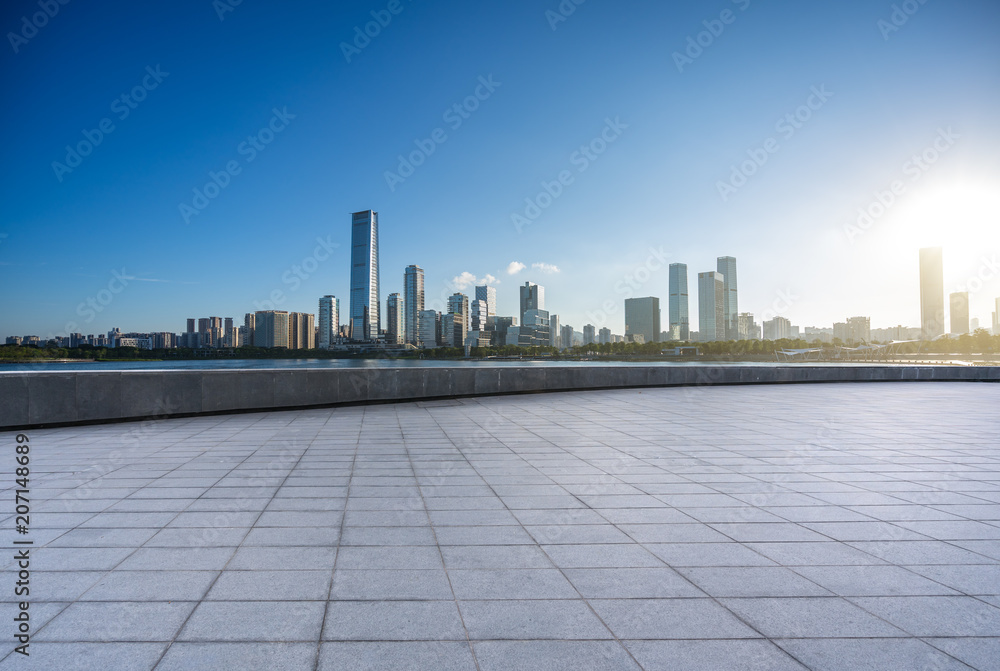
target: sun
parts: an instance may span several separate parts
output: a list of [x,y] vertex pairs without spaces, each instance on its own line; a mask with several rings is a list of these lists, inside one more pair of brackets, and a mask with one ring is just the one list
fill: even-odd
[[898,206],[893,213],[893,235],[908,247],[940,246],[955,250],[964,249],[971,255],[987,249],[996,249],[1000,240],[1000,182],[988,186],[984,184],[959,183],[949,185],[934,185],[924,189],[918,185],[910,187],[910,192],[902,195]]

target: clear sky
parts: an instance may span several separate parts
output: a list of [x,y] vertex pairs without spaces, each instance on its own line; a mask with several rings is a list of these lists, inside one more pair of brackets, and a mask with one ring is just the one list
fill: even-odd
[[[279,291],[280,309],[316,312],[320,295],[337,294],[347,315],[351,212],[370,208],[380,212],[382,298],[401,289],[406,264],[425,268],[428,304],[451,293],[455,277],[497,278],[499,314],[517,314],[519,284],[529,280],[546,286],[547,307],[579,331],[587,321],[622,333],[624,297],[659,295],[666,329],[669,262],[688,263],[693,329],[697,322],[696,273],[714,269],[718,255],[738,258],[740,311],[786,315],[796,325],[828,325],[854,315],[871,316],[873,327],[919,324],[917,248],[944,245],[946,291],[972,288],[972,314],[988,326],[994,298],[1000,295],[1000,7],[996,0],[929,0],[816,2],[729,0],[694,2],[568,0],[530,1],[275,1],[68,2],[47,18],[37,1],[9,0],[0,11],[3,160],[0,164],[0,335],[108,331],[184,331],[186,317],[244,316]],[[877,215],[858,223],[859,207]],[[414,152],[418,166],[399,165]]]

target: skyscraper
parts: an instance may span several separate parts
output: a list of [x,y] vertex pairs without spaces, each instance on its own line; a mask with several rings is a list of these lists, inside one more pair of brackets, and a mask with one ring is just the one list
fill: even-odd
[[921,337],[927,341],[943,334],[944,330],[944,293],[942,248],[941,247],[919,249],[920,273]]
[[544,310],[544,287],[529,282],[525,282],[524,286],[520,287],[520,313],[519,317],[523,325],[524,321],[524,316],[527,310],[535,309],[536,310]]
[[724,340],[726,332],[724,318],[724,278],[719,272],[704,272],[698,274],[699,328],[700,340],[706,342]]
[[725,340],[738,340],[738,329],[737,273],[735,257],[725,256],[717,258],[717,272],[723,276],[724,283],[723,292],[723,316],[725,336]]
[[594,344],[596,341],[596,330],[594,325],[590,324],[586,324],[583,328],[583,344],[585,345]]
[[636,335],[641,335],[644,343],[658,342],[660,338],[660,310],[658,297],[646,297],[642,298],[630,298],[625,300],[625,337],[631,336],[634,342]]
[[378,339],[381,325],[380,320],[380,305],[378,247],[378,214],[371,210],[353,213],[352,218],[351,282],[350,291],[350,318],[352,339],[356,341],[374,341]]
[[337,341],[339,329],[339,299],[331,295],[323,296],[319,301],[319,337],[318,348],[328,348]]
[[480,285],[475,287],[475,300],[481,300],[486,302],[486,316],[488,326],[491,319],[496,316],[496,288],[489,285]]
[[679,327],[679,338],[686,341],[690,338],[689,317],[687,265],[680,263],[675,263],[669,265],[669,326],[672,330],[675,326]]
[[422,348],[434,348],[438,346],[438,342],[440,338],[441,324],[441,317],[440,313],[434,310],[424,310],[419,313],[418,320],[418,339]]
[[951,293],[949,297],[950,311],[950,333],[953,335],[960,335],[970,333],[969,300],[969,295],[967,291],[965,292],[957,292]]
[[487,305],[486,300],[474,299],[470,301],[470,330],[485,332],[488,320],[487,315]]
[[404,324],[403,317],[403,302],[399,293],[391,293],[387,298],[387,342],[390,344],[402,344],[404,336],[403,329]]
[[464,346],[465,338],[469,329],[469,298],[464,294],[460,293],[456,293],[448,298],[448,314],[454,315],[450,327],[452,331],[448,335],[448,339],[452,346],[459,347]]
[[559,315],[550,315],[549,321],[550,331],[550,346],[558,348],[560,341],[560,320]]
[[420,345],[420,313],[424,311],[424,274],[423,269],[415,265],[410,265],[405,269],[404,278],[404,336],[405,342],[416,346]]
[[244,340],[243,344],[247,346],[253,346],[256,344],[254,339],[255,337],[255,313],[246,313],[244,319]]

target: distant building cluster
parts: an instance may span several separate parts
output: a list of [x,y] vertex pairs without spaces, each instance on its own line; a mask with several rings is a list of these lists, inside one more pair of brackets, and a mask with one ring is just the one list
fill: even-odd
[[[808,326],[801,329],[779,314],[758,324],[751,312],[739,312],[736,258],[729,256],[718,257],[716,270],[697,273],[698,331],[691,331],[687,264],[670,263],[667,324],[661,324],[660,298],[652,296],[628,298],[624,300],[625,335],[613,334],[609,328],[586,323],[579,332],[546,309],[545,288],[529,281],[520,287],[520,308],[517,315],[497,315],[497,289],[487,284],[476,286],[472,295],[456,292],[441,301],[442,312],[425,306],[424,270],[419,265],[408,265],[403,272],[403,293],[389,293],[382,311],[380,291],[378,213],[371,210],[351,214],[352,235],[349,308],[346,323],[341,325],[340,299],[330,294],[319,298],[318,315],[269,309],[246,313],[240,326],[230,317],[188,318],[184,333],[122,333],[118,328],[101,335],[72,334],[54,339],[60,347],[134,347],[139,349],[260,347],[293,349],[411,349],[514,346],[566,348],[617,343],[696,342],[799,339],[830,344],[856,344],[938,338],[946,334],[957,336],[975,331],[979,320],[970,318],[968,290],[948,294],[948,319],[946,323],[942,248],[924,248],[919,252],[921,326],[871,329],[869,317],[853,316],[826,329]],[[35,335],[6,337],[6,344],[43,346],[48,343]],[[1000,336],[1000,298],[996,299],[991,332]]]

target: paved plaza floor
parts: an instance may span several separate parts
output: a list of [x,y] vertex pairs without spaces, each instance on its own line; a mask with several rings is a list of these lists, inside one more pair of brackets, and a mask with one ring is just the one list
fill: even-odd
[[30,658],[14,653],[16,550],[4,550],[1,669],[482,669],[677,669],[681,670],[892,669],[927,671],[1000,668],[1000,385],[979,383],[865,383],[648,389],[545,394],[233,415],[30,431],[30,533],[14,533],[14,433],[5,433],[3,543],[30,538]]

